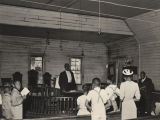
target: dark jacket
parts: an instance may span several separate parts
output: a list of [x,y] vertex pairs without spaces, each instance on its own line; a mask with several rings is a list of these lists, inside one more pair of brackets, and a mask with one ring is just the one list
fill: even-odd
[[67,76],[66,71],[64,71],[60,73],[59,81],[60,89],[63,90],[67,91],[72,90],[76,90],[76,87],[74,75],[72,71],[70,71],[72,79],[72,82],[70,83],[68,83],[68,79]]
[[142,96],[147,99],[151,99],[152,93],[154,90],[154,86],[151,79],[146,77],[146,78],[143,83],[141,78],[139,82],[140,93],[141,91],[141,96]]

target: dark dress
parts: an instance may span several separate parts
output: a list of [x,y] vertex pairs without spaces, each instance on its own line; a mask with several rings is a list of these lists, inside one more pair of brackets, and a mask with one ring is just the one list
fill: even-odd
[[151,115],[151,111],[152,97],[152,93],[154,89],[154,86],[151,79],[149,78],[147,78],[142,82],[141,78],[139,81],[139,85],[141,96],[140,102],[139,103],[139,107],[140,113],[141,115],[145,115],[145,112],[147,112],[147,115]]
[[66,91],[72,90],[76,90],[76,87],[74,75],[72,71],[70,71],[72,79],[71,83],[68,83],[68,78],[66,72],[67,71],[64,71],[60,73],[59,81],[60,89]]

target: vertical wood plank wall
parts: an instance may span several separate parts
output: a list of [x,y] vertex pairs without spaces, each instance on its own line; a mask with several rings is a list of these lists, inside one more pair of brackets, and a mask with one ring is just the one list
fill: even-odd
[[133,18],[139,19],[144,21],[140,21],[129,19],[127,21],[129,25],[135,33],[140,43],[141,48],[140,51],[141,57],[140,55],[141,65],[141,70],[143,70],[147,73],[148,77],[149,77],[153,80],[155,87],[156,90],[160,90],[160,21],[160,12],[158,11],[154,11],[156,12],[149,12],[135,17]]
[[109,57],[110,61],[111,61],[117,57],[125,56],[129,56],[133,57],[133,63],[134,65],[138,65],[138,44],[134,37],[130,37],[132,38],[123,39],[113,42],[109,43],[108,45]]
[[133,60],[133,65],[138,67],[139,65],[139,57],[138,50],[139,52],[138,48],[138,44],[134,37],[130,37],[132,38],[123,39],[116,41],[114,41],[110,43],[108,43],[107,48],[108,46],[109,61],[112,62],[114,61],[117,62],[118,58],[122,58],[123,59],[119,59],[119,69],[118,67],[119,71],[119,76],[118,78],[120,82],[121,80],[120,81],[121,77],[121,72],[120,70],[122,70],[122,68],[124,65],[124,60],[123,56],[130,56]]
[[[80,56],[82,52],[82,47],[84,50],[84,55],[82,62],[84,73],[84,79],[83,83],[86,83],[91,82],[92,78],[96,77],[100,77],[103,80],[107,79],[106,78],[106,71],[105,66],[108,60],[107,51],[105,44],[101,43],[79,42],[80,41],[57,40],[55,40],[51,39],[50,41],[50,45],[48,46],[46,50],[45,63],[45,71],[50,72],[53,76],[58,75],[59,75],[60,72],[64,70],[64,63],[69,62],[69,56]],[[17,71],[21,72],[23,75],[23,85],[26,86],[28,81],[27,78],[27,72],[29,69],[30,57],[31,55],[40,54],[42,55],[44,53],[45,45],[45,39],[39,38],[33,38],[10,36],[6,36],[0,35],[0,78],[5,77],[12,77],[12,74]]]

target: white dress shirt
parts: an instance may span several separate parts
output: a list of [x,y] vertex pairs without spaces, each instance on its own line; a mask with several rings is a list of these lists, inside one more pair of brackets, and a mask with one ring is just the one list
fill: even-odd
[[67,76],[68,80],[68,83],[71,83],[72,82],[72,78],[71,73],[70,71],[66,71]]
[[141,82],[143,83],[145,81],[146,77],[146,75],[144,79],[143,78]]

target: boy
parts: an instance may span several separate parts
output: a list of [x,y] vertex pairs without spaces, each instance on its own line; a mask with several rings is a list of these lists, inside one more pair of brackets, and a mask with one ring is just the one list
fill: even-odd
[[119,97],[120,92],[119,87],[118,89],[117,85],[113,84],[114,83],[110,80],[107,80],[108,85],[105,89],[107,95],[108,93],[111,97],[110,96],[111,103],[113,107],[113,111],[115,112],[118,111],[118,107],[115,99],[117,98],[118,95]]
[[5,119],[11,119],[12,118],[11,105],[11,97],[10,92],[11,94],[10,87],[9,86],[5,86],[4,91],[4,93],[2,99],[2,114]]
[[[106,97],[105,91],[100,89],[100,85],[101,83],[99,78],[94,78],[92,81],[92,90],[88,93],[86,102],[86,106],[89,110],[90,112],[91,110],[91,119],[94,120],[106,120],[106,112],[104,103],[106,103],[109,99],[107,95]],[[90,107],[89,102],[91,102],[91,106]]]
[[88,87],[85,83],[82,87],[83,91],[83,95],[79,96],[77,100],[77,103],[79,110],[77,114],[78,115],[90,115],[90,113],[87,109],[85,105],[86,100],[88,92]]

